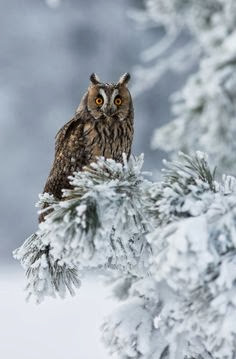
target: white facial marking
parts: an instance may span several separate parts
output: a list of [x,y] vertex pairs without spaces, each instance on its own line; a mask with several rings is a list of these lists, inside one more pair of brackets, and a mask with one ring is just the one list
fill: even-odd
[[99,89],[99,94],[103,97],[104,103],[102,107],[106,107],[107,103],[108,103],[108,99],[106,94],[104,90],[105,89],[100,88],[102,89]]
[[111,104],[114,104],[114,100],[117,95],[118,95],[119,91],[118,89],[114,89],[111,97]]
[[114,103],[115,97],[118,95],[119,91],[118,89],[114,89],[112,95],[111,94],[110,104],[113,111],[116,112],[114,111],[118,108],[117,107]]

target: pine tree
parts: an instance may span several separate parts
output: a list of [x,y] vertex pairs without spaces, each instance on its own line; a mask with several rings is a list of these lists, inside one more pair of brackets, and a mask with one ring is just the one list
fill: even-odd
[[124,156],[124,165],[101,158],[86,171],[77,173],[70,179],[74,189],[64,191],[63,201],[56,201],[53,197],[46,194],[40,197],[39,205],[47,202],[52,210],[46,217],[46,221],[40,224],[38,231],[29,238],[15,253],[15,257],[20,260],[25,268],[28,279],[28,293],[35,296],[39,302],[46,296],[65,295],[67,288],[73,295],[75,287],[79,286],[82,272],[93,269],[105,271],[112,281],[111,290],[120,303],[117,308],[104,322],[102,329],[103,340],[112,355],[125,359],[131,358],[158,359],[168,358],[221,359],[234,359],[236,350],[236,224],[236,178],[224,175],[221,182],[216,182],[215,173],[209,166],[207,156],[198,151],[193,157],[180,153],[178,161],[166,162],[162,182],[153,182],[147,180],[142,170],[143,157],[132,158],[128,164]]

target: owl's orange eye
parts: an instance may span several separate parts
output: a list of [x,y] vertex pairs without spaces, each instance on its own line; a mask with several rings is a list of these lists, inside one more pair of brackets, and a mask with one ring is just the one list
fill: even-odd
[[102,97],[98,97],[95,99],[95,103],[99,106],[101,106],[103,103],[103,98]]
[[116,97],[114,101],[115,105],[120,106],[122,102],[121,98],[119,96],[117,97]]

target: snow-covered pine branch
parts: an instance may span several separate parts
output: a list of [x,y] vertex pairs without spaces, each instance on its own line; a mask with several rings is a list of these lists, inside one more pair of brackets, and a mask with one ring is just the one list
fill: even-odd
[[38,231],[27,239],[25,243],[14,253],[15,257],[20,260],[25,268],[28,279],[28,293],[35,295],[39,302],[46,296],[58,294],[63,297],[68,289],[73,294],[73,286],[77,287],[80,281],[78,273],[87,268],[112,268],[127,273],[138,273],[143,270],[149,253],[148,245],[144,236],[150,225],[144,213],[145,192],[151,184],[143,178],[141,171],[143,156],[136,158],[132,158],[128,164],[124,155],[124,164],[117,163],[113,160],[101,158],[84,172],[77,172],[70,178],[73,189],[64,191],[63,201],[58,201],[48,194],[41,195],[39,205],[42,206],[45,202],[49,205],[44,211],[51,211],[46,217],[45,222],[40,223]]
[[235,358],[236,340],[236,329],[235,325],[236,313],[236,207],[235,178],[224,176],[222,183],[214,181],[214,172],[209,169],[206,156],[199,152],[193,158],[180,154],[181,161],[168,163],[163,182],[155,184],[150,188],[147,207],[152,217],[156,217],[156,228],[147,235],[152,251],[148,277],[130,279],[122,286],[119,280],[113,291],[122,301],[115,312],[106,319],[103,326],[103,340],[110,349],[110,353],[124,359],[132,358],[157,359],[167,358],[172,359],[200,358],[231,359]]
[[179,161],[165,162],[164,176],[161,182],[153,183],[144,179],[141,171],[142,157],[121,164],[101,158],[86,171],[77,173],[71,179],[74,189],[64,192],[64,201],[57,202],[50,196],[46,195],[40,200],[47,201],[53,210],[42,224],[36,234],[30,237],[22,247],[16,251],[16,257],[21,260],[28,274],[29,291],[41,300],[46,295],[52,295],[58,292],[64,295],[66,289],[79,284],[80,271],[92,268],[105,270],[113,282],[111,290],[120,303],[115,311],[105,321],[102,327],[103,340],[108,347],[110,354],[123,359],[137,358],[150,359],[235,359],[236,344],[236,179],[225,175],[220,183],[215,180],[214,170],[209,167],[207,157],[198,151],[193,157],[180,153]]

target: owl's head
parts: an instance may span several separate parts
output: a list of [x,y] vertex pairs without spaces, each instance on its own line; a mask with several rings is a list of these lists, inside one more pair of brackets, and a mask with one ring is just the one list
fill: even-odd
[[93,73],[90,77],[91,84],[90,84],[86,98],[86,103],[87,109],[92,116],[96,119],[113,118],[121,121],[126,119],[132,109],[132,99],[129,91],[127,87],[127,84],[130,78],[130,74],[126,73],[120,77],[119,81],[115,84],[102,83],[96,74]]

